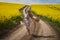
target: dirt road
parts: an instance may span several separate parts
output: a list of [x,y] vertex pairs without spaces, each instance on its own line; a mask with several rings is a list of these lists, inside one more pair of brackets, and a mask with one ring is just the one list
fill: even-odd
[[[31,27],[30,27],[31,33],[33,33],[34,35],[29,35],[27,30],[25,24],[21,22],[22,27],[21,27],[13,32],[9,36],[6,37],[6,36],[4,40],[58,40],[57,36],[58,37],[56,32],[53,27],[52,27],[50,25],[43,21],[43,20],[40,19],[40,21],[39,22],[35,22],[33,19],[30,18],[31,22],[30,25]],[[28,13],[28,11],[30,8],[29,6],[27,6],[23,10],[24,15],[25,13]],[[34,32],[34,28],[36,31]],[[34,23],[36,24],[34,25]],[[37,26],[35,27],[35,26]],[[36,36],[37,35],[37,36]]]
[[[51,27],[50,25],[45,22],[44,21],[40,20],[40,22],[38,23],[36,22],[36,26],[39,26],[39,27],[37,27],[37,31],[36,32],[35,35],[33,35],[32,36],[31,35],[29,36],[29,35],[25,35],[21,40],[59,40],[56,31],[54,30],[54,28]],[[37,36],[34,36],[37,35]],[[32,29],[32,28],[31,28]],[[33,34],[34,34],[34,33]]]

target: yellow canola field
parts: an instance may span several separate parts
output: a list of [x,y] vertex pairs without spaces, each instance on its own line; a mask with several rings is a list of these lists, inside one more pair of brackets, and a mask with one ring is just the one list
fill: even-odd
[[0,2],[0,23],[1,21],[4,22],[2,21],[7,20],[13,17],[16,17],[21,15],[20,11],[18,10],[25,6],[24,4],[18,4],[6,3]]
[[49,5],[31,5],[31,10],[33,11],[38,15],[47,16],[45,17],[52,18],[52,20],[56,20],[60,22],[60,5],[54,4],[56,5],[51,5],[53,4]]

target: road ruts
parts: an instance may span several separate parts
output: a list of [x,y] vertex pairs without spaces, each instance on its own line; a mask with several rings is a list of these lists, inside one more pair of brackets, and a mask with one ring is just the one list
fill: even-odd
[[[26,35],[20,40],[59,40],[58,37],[56,30],[50,25],[42,20],[41,21],[41,18],[39,22],[37,22],[32,19],[30,19],[31,21],[31,28],[30,28],[32,33],[34,34],[32,35]],[[35,28],[35,33],[34,31]],[[27,13],[28,13],[28,12],[27,11]]]
[[[57,32],[53,29],[55,28],[53,28],[48,24],[42,20],[41,21],[41,18],[39,22],[34,21],[31,17],[30,19],[31,21],[30,26],[30,30],[31,34],[32,34],[34,35],[29,35],[25,25],[22,21],[21,25],[23,26],[13,32],[8,36],[3,39],[5,40],[58,40],[57,36],[58,38]],[[30,13],[27,11],[30,11],[30,6],[26,6],[22,11],[25,16],[26,13]]]

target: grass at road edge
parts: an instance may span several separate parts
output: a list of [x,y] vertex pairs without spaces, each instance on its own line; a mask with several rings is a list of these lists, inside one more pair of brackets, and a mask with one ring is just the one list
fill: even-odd
[[39,17],[43,20],[46,21],[56,29],[59,35],[60,35],[60,22],[53,20],[50,18],[45,17],[47,16],[38,15],[33,11],[31,11],[33,14]]
[[15,17],[10,18],[12,19],[6,20],[4,22],[0,22],[0,32],[6,30],[11,29],[13,25],[17,25],[19,22],[19,21],[23,20],[23,15],[22,10],[27,6],[25,6],[23,7],[17,10],[19,10],[21,14],[22,15]]

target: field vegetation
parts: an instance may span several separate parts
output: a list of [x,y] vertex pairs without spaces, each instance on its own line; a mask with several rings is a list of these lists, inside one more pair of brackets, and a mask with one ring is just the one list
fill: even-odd
[[8,3],[0,2],[0,30],[2,30],[6,29],[11,28],[11,27],[13,24],[17,24],[21,19],[22,21],[22,16],[21,18],[22,14],[20,10],[22,8],[26,5],[22,4],[16,4]]
[[31,5],[31,10],[34,14],[38,16],[44,20],[48,21],[49,23],[55,27],[58,31],[59,33],[60,31],[60,4],[45,4],[43,5]]

